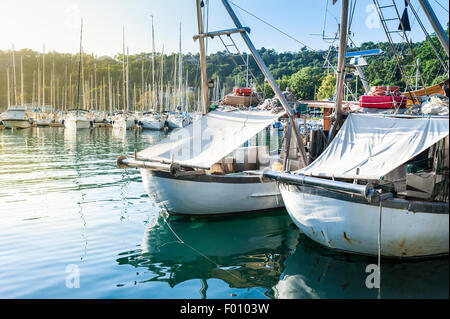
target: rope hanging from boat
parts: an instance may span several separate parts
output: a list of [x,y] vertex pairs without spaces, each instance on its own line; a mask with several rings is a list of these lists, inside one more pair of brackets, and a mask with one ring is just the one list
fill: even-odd
[[383,200],[380,200],[379,209],[379,216],[378,235],[378,266],[377,264],[378,268],[377,267],[379,285],[378,292],[378,299],[381,299],[381,235],[382,225],[382,206]]

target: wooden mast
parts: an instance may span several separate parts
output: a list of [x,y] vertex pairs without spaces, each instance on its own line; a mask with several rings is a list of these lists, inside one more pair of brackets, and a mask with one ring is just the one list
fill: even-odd
[[340,41],[339,46],[338,64],[337,73],[337,78],[335,92],[335,112],[336,116],[334,125],[333,125],[328,143],[329,145],[336,135],[338,131],[342,125],[342,110],[343,92],[345,72],[345,57],[347,49],[347,36],[348,14],[348,0],[342,0],[341,19],[339,41]]
[[[206,54],[205,45],[205,41],[203,37],[199,37],[200,56],[201,78],[201,83],[202,83],[201,87],[202,103],[202,115],[206,114],[209,103],[209,94],[207,74]],[[199,34],[203,34],[204,31],[202,15],[202,0],[197,0],[197,10],[198,32]]]

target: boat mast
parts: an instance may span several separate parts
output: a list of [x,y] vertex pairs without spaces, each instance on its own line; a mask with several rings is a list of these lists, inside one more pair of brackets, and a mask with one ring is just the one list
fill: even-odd
[[[295,114],[289,105],[284,95],[265,64],[256,48],[254,46],[247,33],[249,29],[243,27],[229,3],[228,0],[222,0],[223,4],[233,21],[236,26],[236,31],[240,33],[244,41],[247,45],[259,67],[265,76],[265,77],[278,98],[290,119],[290,125],[292,126],[294,135],[296,139],[297,143],[298,150],[300,154],[300,159],[303,165],[307,167],[307,160],[306,151],[300,133],[299,128],[294,118]],[[289,143],[286,143],[287,147],[289,147]],[[344,0],[347,2],[348,4],[348,0]],[[203,38],[200,36],[200,40]]]
[[126,78],[125,59],[125,29],[123,25],[123,52],[122,59],[123,73],[122,92],[123,95],[122,99],[123,103],[123,109],[125,112],[126,106],[126,90],[125,86],[126,82]]
[[161,62],[161,66],[160,85],[160,101],[158,111],[158,113],[162,111],[163,109],[163,105],[164,99],[163,95],[164,91],[163,87],[164,71],[164,44],[162,45]]
[[24,100],[24,82],[23,65],[23,57],[21,54],[21,105],[23,106],[25,105]]
[[149,109],[150,112],[151,110],[152,107],[155,111],[155,102],[154,96],[155,84],[155,47],[154,34],[154,30],[153,15],[151,15],[152,21],[152,83],[150,95],[150,99],[151,105]]
[[127,46],[126,64],[126,85],[127,103],[127,111],[130,112],[130,102],[129,85],[129,68],[128,61],[129,49]]
[[183,61],[181,45],[181,23],[180,21],[179,30],[179,73],[178,86],[179,84],[178,91],[178,98],[177,102],[178,106],[181,106],[181,110],[183,113],[184,104],[182,94],[182,89],[183,83],[182,78],[183,74],[182,66],[183,68]]
[[9,66],[7,68],[7,93],[8,109],[9,109],[11,105],[10,92],[10,87]]
[[12,46],[12,52],[13,70],[13,82],[14,100],[14,105],[17,105],[17,92],[16,79],[16,75],[15,58],[15,54],[14,43]]
[[[209,94],[207,74],[206,54],[205,45],[205,41],[203,37],[199,37],[200,56],[201,78],[201,83],[202,83],[201,87],[202,103],[202,115],[206,114],[206,110],[209,104]],[[197,10],[198,32],[199,34],[203,34],[204,30],[203,26],[202,11],[202,0],[197,0]]]
[[438,20],[432,8],[427,0],[419,0],[419,2],[430,23],[446,53],[447,57],[449,57],[449,40],[444,30]]
[[43,61],[42,78],[42,106],[46,105],[45,104],[45,44],[43,44]]
[[341,18],[339,40],[340,41],[339,46],[338,60],[337,77],[335,92],[335,112],[336,116],[334,125],[333,125],[328,144],[332,141],[340,128],[342,124],[342,108],[343,92],[345,72],[345,58],[347,46],[347,36],[348,14],[348,0],[342,0]]
[[[79,66],[78,73],[77,95],[76,104],[77,116],[78,114],[79,107],[80,93],[80,89],[81,73],[82,55],[82,35],[83,23],[83,19],[81,19],[81,23],[80,40]],[[83,95],[84,97],[84,94]]]
[[110,66],[108,63],[108,83],[109,103],[109,110],[111,116],[112,114],[112,104],[113,91],[111,77],[110,70]]

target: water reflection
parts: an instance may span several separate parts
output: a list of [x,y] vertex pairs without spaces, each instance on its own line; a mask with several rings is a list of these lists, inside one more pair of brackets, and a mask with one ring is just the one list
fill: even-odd
[[[378,298],[378,289],[368,289],[365,284],[366,278],[369,274],[365,272],[367,264],[377,264],[377,259],[333,252],[318,246],[302,234],[295,253],[287,258],[284,271],[279,282],[274,287],[276,298]],[[406,262],[390,260],[382,260],[381,298],[448,298],[449,266],[449,259],[431,259]]]
[[144,267],[151,271],[152,275],[140,283],[156,281],[167,282],[171,288],[178,284],[193,279],[201,279],[203,284],[201,294],[205,298],[208,287],[206,280],[214,278],[224,281],[232,288],[239,288],[260,287],[265,289],[265,295],[272,296],[271,288],[277,283],[282,272],[285,259],[291,254],[297,243],[299,232],[285,213],[276,212],[257,215],[209,219],[205,220],[175,217],[168,217],[163,213],[153,220],[151,224],[145,232],[141,250],[134,252],[127,252],[116,261],[121,265],[131,264],[136,267]]

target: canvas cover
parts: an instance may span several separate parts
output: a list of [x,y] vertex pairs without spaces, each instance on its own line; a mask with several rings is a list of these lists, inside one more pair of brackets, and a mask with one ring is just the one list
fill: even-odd
[[285,113],[275,113],[264,111],[235,111],[229,112],[216,110],[209,113],[185,128],[174,131],[169,136],[158,143],[138,153],[138,158],[142,159],[169,162],[173,161],[179,164],[198,168],[209,169],[212,165],[216,163],[239,147],[275,121]]
[[[422,152],[435,143],[449,135],[449,119],[432,117],[428,118],[402,118],[371,114],[359,114],[353,113],[348,116],[343,126],[332,142],[322,154],[313,163],[297,172],[306,175],[322,177],[353,178],[376,180],[390,172]],[[357,174],[357,168],[359,168],[359,174]]]

